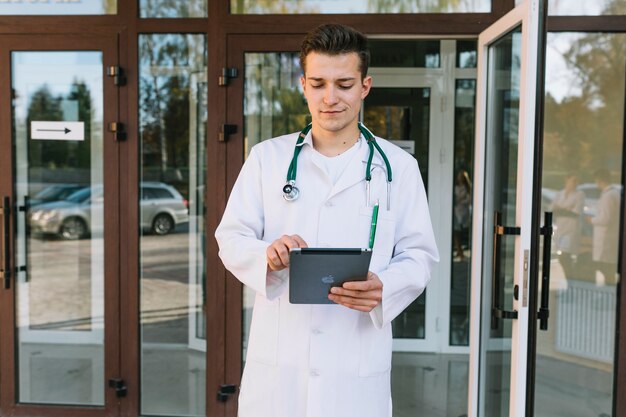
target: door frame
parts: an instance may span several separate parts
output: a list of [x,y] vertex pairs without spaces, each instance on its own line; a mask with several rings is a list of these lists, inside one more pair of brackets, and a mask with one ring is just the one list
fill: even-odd
[[519,317],[512,321],[509,417],[522,417],[526,411],[526,390],[528,335],[529,262],[523,261],[525,252],[530,254],[533,212],[525,200],[532,200],[534,175],[535,119],[537,67],[537,51],[532,49],[537,43],[539,29],[537,0],[525,0],[479,35],[475,149],[475,182],[473,227],[474,233],[473,240],[471,321],[474,325],[470,337],[470,376],[468,398],[468,416],[480,416],[480,407],[485,401],[479,390],[481,369],[485,360],[480,348],[485,342],[481,336],[484,331],[482,318],[491,316],[491,305],[483,306],[482,279],[491,279],[482,275],[483,251],[483,239],[493,239],[492,231],[483,232],[484,218],[493,214],[484,212],[486,203],[483,199],[488,197],[485,193],[485,166],[487,161],[485,133],[487,129],[486,114],[490,65],[488,61],[489,47],[495,42],[515,28],[522,26],[520,97],[518,133],[516,220],[515,226],[521,227],[521,232],[515,239],[514,284],[520,288],[520,296],[513,300],[513,309],[517,311]]
[[116,65],[118,61],[118,36],[114,34],[91,35],[78,33],[73,35],[3,35],[0,39],[0,62],[3,62],[6,70],[0,71],[0,90],[6,93],[0,95],[0,147],[11,151],[2,153],[4,175],[0,175],[0,192],[11,197],[11,234],[10,247],[11,269],[15,272],[16,238],[16,205],[13,185],[14,177],[11,88],[11,51],[102,51],[103,55],[103,160],[107,213],[107,235],[104,240],[106,259],[104,266],[104,293],[103,297],[104,311],[104,383],[104,407],[25,404],[17,403],[16,350],[14,342],[16,335],[15,273],[9,289],[0,291],[1,313],[5,319],[0,322],[0,370],[0,409],[3,414],[32,417],[39,416],[119,416],[120,406],[116,393],[105,384],[109,378],[118,378],[120,374],[120,314],[119,291],[120,255],[117,242],[120,236],[119,223],[119,149],[112,136],[107,130],[108,123],[119,120],[119,93],[111,78],[105,76],[105,66]]

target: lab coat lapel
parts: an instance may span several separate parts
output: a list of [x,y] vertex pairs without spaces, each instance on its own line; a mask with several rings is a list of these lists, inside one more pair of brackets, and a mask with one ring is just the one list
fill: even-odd
[[[365,182],[366,168],[369,152],[369,147],[363,138],[363,142],[358,155],[352,158],[342,175],[332,189],[329,198],[330,198],[351,187],[361,182]],[[380,161],[377,153],[375,152],[372,163],[371,171],[373,176],[376,169],[380,169]]]

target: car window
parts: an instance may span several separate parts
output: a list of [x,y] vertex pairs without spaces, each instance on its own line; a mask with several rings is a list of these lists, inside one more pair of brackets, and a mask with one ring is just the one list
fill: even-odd
[[174,197],[171,192],[164,188],[155,188],[151,190],[154,192],[155,198],[164,199],[170,199],[174,198]]
[[81,203],[89,199],[91,195],[91,188],[86,188],[75,192],[69,196],[68,196],[66,200],[75,203]]

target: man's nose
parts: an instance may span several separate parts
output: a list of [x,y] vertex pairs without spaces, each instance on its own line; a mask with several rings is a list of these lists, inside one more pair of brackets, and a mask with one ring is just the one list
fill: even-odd
[[338,101],[336,93],[336,89],[332,86],[328,86],[330,87],[327,87],[324,95],[324,100],[325,104],[334,104]]

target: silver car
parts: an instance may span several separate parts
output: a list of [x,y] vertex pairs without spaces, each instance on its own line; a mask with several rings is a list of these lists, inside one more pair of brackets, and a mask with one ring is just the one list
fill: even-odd
[[[94,233],[101,233],[103,229],[104,198],[102,185],[82,188],[69,196],[64,200],[41,204],[32,207],[29,213],[29,224],[33,233],[56,234],[65,239],[71,240],[80,239]],[[160,182],[142,182],[140,186],[141,228],[157,235],[166,235],[175,229],[176,225],[189,221],[188,203],[174,187]]]

